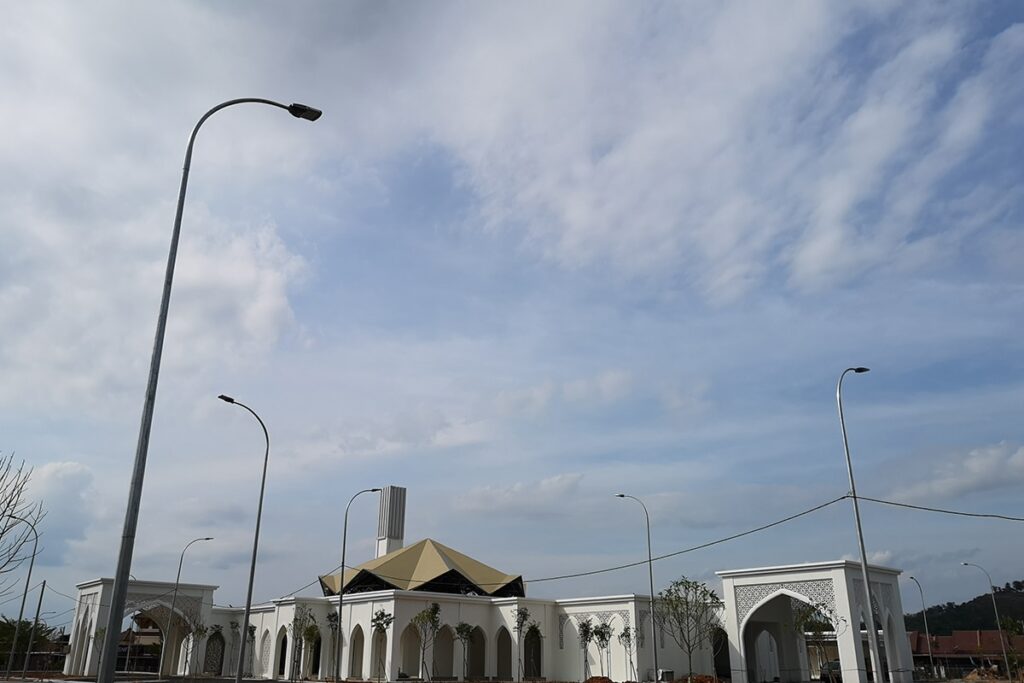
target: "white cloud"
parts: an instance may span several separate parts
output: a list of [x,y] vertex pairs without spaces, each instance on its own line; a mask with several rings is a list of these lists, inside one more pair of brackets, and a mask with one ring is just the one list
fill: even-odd
[[895,489],[892,495],[897,501],[925,502],[930,501],[934,502],[967,494],[1020,486],[1024,481],[1024,447],[1006,442],[972,449],[965,454],[957,453],[942,460],[934,459],[925,462],[924,466],[915,469],[914,483]]

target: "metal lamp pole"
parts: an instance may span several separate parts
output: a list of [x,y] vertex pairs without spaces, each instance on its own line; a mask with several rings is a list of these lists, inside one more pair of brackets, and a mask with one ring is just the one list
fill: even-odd
[[[160,671],[164,669],[166,652],[168,642],[172,640],[171,635],[171,628],[176,602],[183,562],[184,554],[191,545],[198,542],[214,540],[212,537],[202,537],[194,539],[185,545],[180,555],[178,568],[176,578],[172,595],[172,599],[161,649],[160,662]],[[168,671],[168,675],[172,675],[173,671]]]
[[347,523],[350,506],[357,497],[365,493],[380,492],[381,488],[372,488],[359,491],[351,497],[346,507],[344,516],[341,563],[341,571],[339,583],[338,627],[335,636],[335,682],[340,680],[343,640],[341,636],[343,621],[344,577],[346,558],[347,536]]
[[853,372],[859,374],[868,372],[870,368],[862,367],[851,367],[842,372],[838,381],[836,394],[851,494],[853,503],[858,540],[861,559],[861,571],[865,592],[865,609],[868,622],[868,641],[872,668],[875,673],[875,681],[884,681],[884,675],[881,668],[880,652],[877,637],[877,631],[868,572],[867,556],[864,541],[858,501],[843,411],[842,396],[841,392],[843,380],[847,373]]
[[962,562],[962,566],[972,566],[981,570],[986,576],[989,583],[990,595],[992,600],[1002,653],[1008,679],[1011,675],[1010,668],[1003,636],[1003,632],[998,611],[995,595],[994,585],[989,572],[979,565],[972,563]]
[[27,519],[15,515],[11,515],[12,518],[28,524],[34,535],[34,544],[24,590],[13,640],[7,663],[5,678],[9,679],[11,674],[16,647],[21,624],[24,614],[24,609],[30,583],[35,557],[38,551],[38,533],[33,523]]
[[31,652],[34,641],[35,633],[40,619],[41,607],[46,588],[46,580],[43,580],[41,586],[37,608],[32,626],[30,630],[29,638],[23,665],[23,670],[21,674],[21,680],[25,680],[26,678]]
[[254,579],[257,559],[260,529],[270,445],[269,435],[265,424],[258,414],[248,406],[226,395],[221,394],[217,398],[230,404],[236,405],[248,411],[257,421],[261,427],[265,438],[265,451],[258,505],[251,562],[246,601],[242,626],[242,634],[235,677],[236,683],[241,683],[244,671],[244,667],[246,643],[249,635],[249,625]]
[[650,587],[650,606],[651,630],[654,666],[654,672],[656,682],[660,677],[658,662],[658,646],[655,622],[653,567],[651,544],[651,538],[649,514],[645,504],[638,498],[634,496],[621,493],[617,493],[615,497],[622,498],[629,498],[634,500],[642,506],[645,513],[647,536],[648,562]]
[[129,574],[134,547],[159,373],[184,203],[194,143],[200,127],[213,114],[229,106],[246,103],[260,103],[283,109],[298,118],[314,121],[321,117],[322,111],[300,104],[285,105],[271,100],[257,98],[242,98],[226,101],[213,107],[202,116],[193,129],[187,146],[164,282],[146,390],[121,542],[102,652],[98,683],[113,683],[121,621],[126,602]]
[[920,582],[913,576],[909,576],[909,579],[915,583],[919,589],[922,603],[922,613],[928,648],[929,661],[932,677],[936,677],[936,671],[933,658],[932,647],[927,619],[927,607]]

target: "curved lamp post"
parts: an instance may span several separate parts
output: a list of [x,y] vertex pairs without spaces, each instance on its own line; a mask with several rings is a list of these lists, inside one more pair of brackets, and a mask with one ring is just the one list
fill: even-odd
[[11,518],[23,522],[29,526],[34,535],[34,544],[24,590],[13,640],[7,663],[5,678],[9,679],[11,674],[16,647],[21,624],[24,614],[24,608],[29,588],[32,572],[34,565],[34,560],[38,550],[38,533],[33,523],[27,519],[11,514]]
[[[178,568],[176,578],[172,595],[172,599],[160,655],[160,671],[162,671],[166,663],[165,660],[168,642],[172,640],[171,633],[171,628],[176,602],[183,562],[184,554],[191,545],[198,542],[214,540],[212,537],[202,537],[194,539],[185,545],[180,555]],[[168,675],[173,675],[173,671],[168,671]]]
[[217,398],[230,404],[236,405],[248,411],[257,421],[261,427],[265,438],[265,451],[258,505],[250,570],[244,614],[238,660],[235,676],[236,683],[241,683],[244,671],[245,646],[249,635],[249,621],[251,609],[252,595],[257,558],[260,528],[270,444],[268,431],[265,424],[256,412],[246,405],[226,395],[221,394]]
[[881,662],[868,571],[867,556],[863,536],[859,507],[854,478],[843,411],[842,396],[841,392],[843,380],[847,374],[851,372],[858,374],[869,372],[869,368],[863,367],[851,367],[842,372],[838,381],[836,393],[837,401],[850,487],[854,510],[856,527],[861,558],[861,571],[865,592],[865,608],[868,624],[867,632],[872,668],[875,673],[875,679],[876,683],[884,680],[885,673],[881,670]]
[[338,627],[335,636],[335,681],[339,681],[341,668],[343,642],[342,637],[343,613],[342,609],[344,596],[344,575],[346,559],[347,531],[347,524],[349,509],[354,500],[360,495],[365,493],[380,492],[381,488],[372,488],[359,491],[351,497],[346,507],[344,516],[341,564],[341,571],[339,583]]
[[213,107],[202,116],[193,128],[187,146],[164,282],[156,332],[152,354],[122,537],[102,652],[98,683],[113,683],[121,621],[126,601],[128,577],[133,553],[151,428],[171,291],[185,197],[194,143],[199,129],[210,116],[224,108],[238,104],[251,103],[263,104],[286,110],[295,117],[315,122],[322,114],[320,110],[301,104],[288,105],[261,98],[241,98],[226,101]]
[[986,576],[989,583],[989,590],[992,601],[1000,642],[1007,677],[1010,678],[1011,673],[1004,640],[1002,628],[995,596],[994,584],[988,571],[979,565],[972,563],[962,562],[962,566],[972,566],[982,571]]
[[927,620],[927,607],[920,582],[913,576],[907,577],[914,582],[918,587],[922,603],[922,614],[928,648],[929,663],[931,670],[931,674],[934,678],[936,674],[933,657],[931,640],[930,639],[930,633]]
[[658,666],[658,646],[655,622],[654,593],[653,570],[653,564],[651,546],[651,539],[649,514],[645,504],[638,498],[634,496],[622,493],[618,493],[614,495],[619,498],[628,498],[637,502],[642,506],[645,513],[647,536],[648,561],[650,588],[650,608],[651,630],[654,666],[654,677],[657,682],[660,678],[660,674]]

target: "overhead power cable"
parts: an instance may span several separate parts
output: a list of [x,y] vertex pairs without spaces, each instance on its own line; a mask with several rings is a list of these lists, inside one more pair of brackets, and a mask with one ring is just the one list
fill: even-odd
[[1024,517],[1018,517],[993,513],[975,513],[904,503],[875,498],[859,495],[857,499],[891,506],[950,515],[979,518],[998,519],[1008,521],[1024,522]]

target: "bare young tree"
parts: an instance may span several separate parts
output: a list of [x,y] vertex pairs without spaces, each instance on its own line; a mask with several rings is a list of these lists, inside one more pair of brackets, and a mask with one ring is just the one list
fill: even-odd
[[712,645],[715,629],[720,626],[720,614],[723,603],[714,591],[702,582],[691,580],[684,576],[670,583],[669,587],[659,593],[655,608],[655,617],[659,626],[668,631],[687,657],[688,681],[692,680],[693,672],[692,656],[704,647]]
[[26,490],[32,471],[22,462],[17,462],[13,453],[9,455],[0,455],[0,598],[12,591],[16,583],[15,574],[25,561],[29,560],[34,549],[32,525],[37,527],[45,515],[41,501],[30,501],[26,495]]
[[454,627],[456,639],[460,642],[462,647],[464,679],[468,680],[468,674],[469,652],[472,643],[474,626],[466,622],[460,622]]
[[418,613],[412,619],[412,623],[416,628],[420,637],[421,659],[420,663],[422,673],[428,680],[432,680],[430,670],[426,663],[426,655],[431,649],[441,626],[440,619],[440,607],[438,603],[434,602]]
[[[375,643],[372,647],[377,647],[376,643],[386,638],[388,629],[390,628],[394,620],[393,614],[387,612],[383,609],[378,609],[373,615],[371,622],[373,636]],[[382,678],[386,675],[385,668],[385,655],[383,647],[378,648],[378,660],[376,664],[377,670],[377,683],[382,683]]]
[[626,654],[631,680],[636,680],[637,674],[633,657],[634,644],[638,646],[643,646],[643,633],[635,627],[631,627],[627,626],[618,634],[617,639],[620,645],[622,645]]

